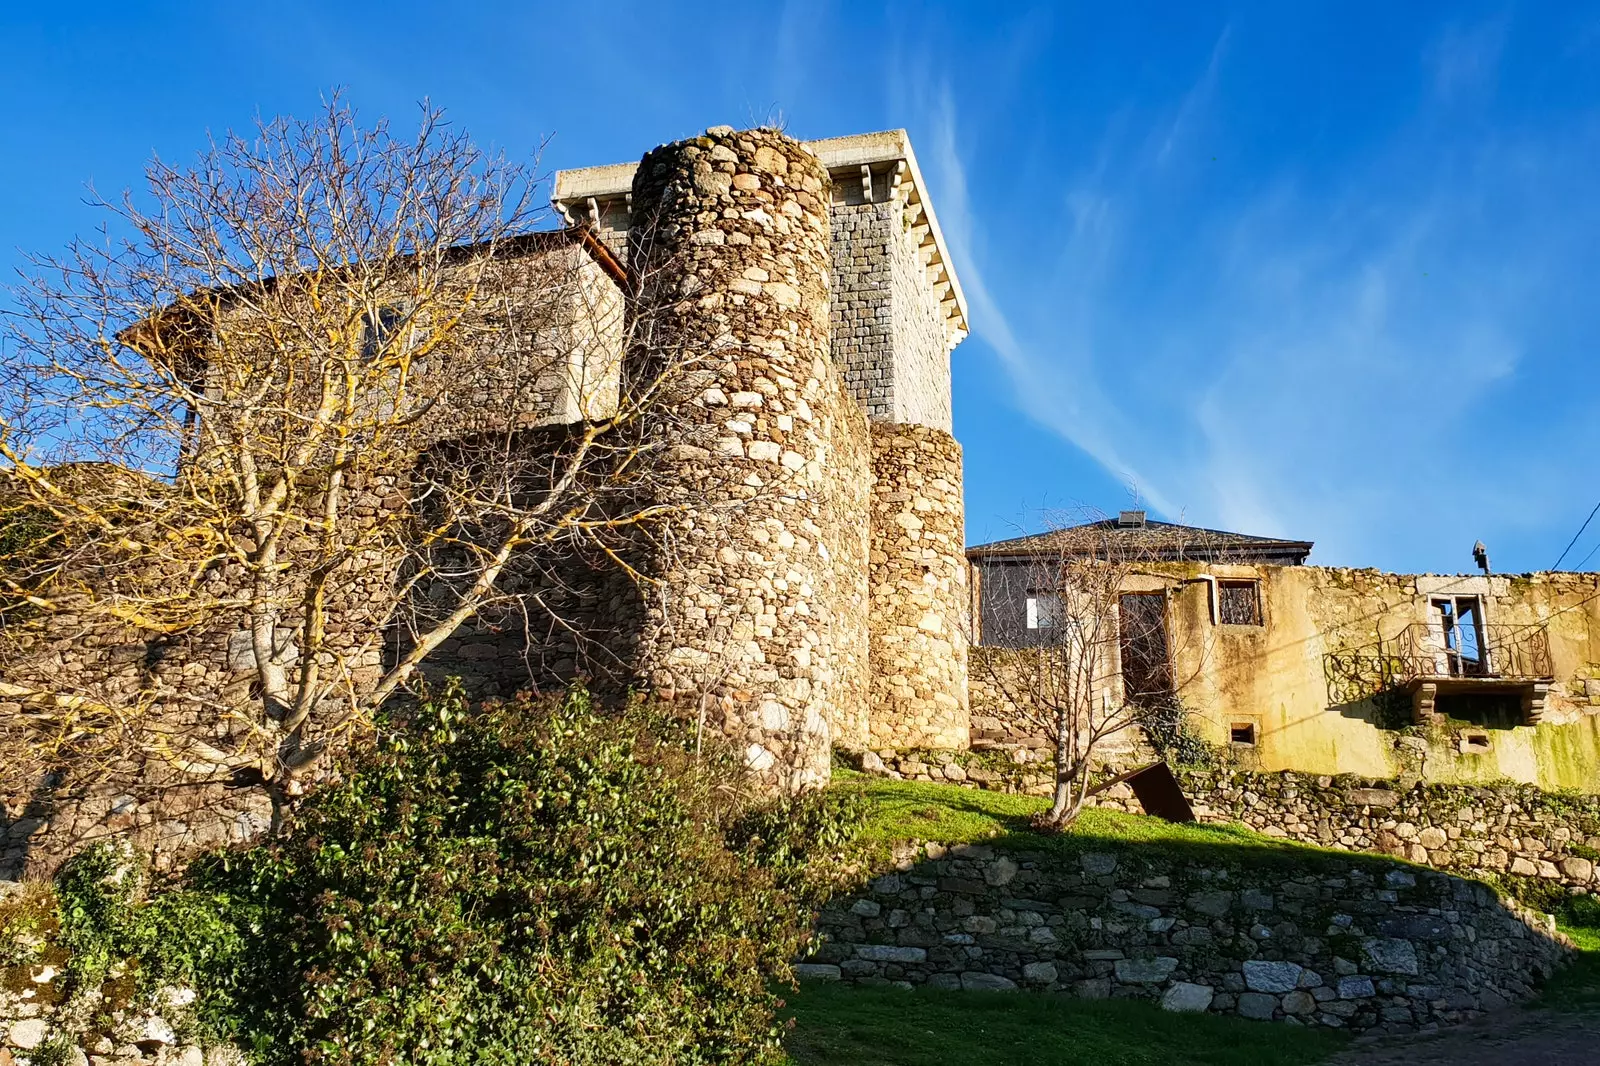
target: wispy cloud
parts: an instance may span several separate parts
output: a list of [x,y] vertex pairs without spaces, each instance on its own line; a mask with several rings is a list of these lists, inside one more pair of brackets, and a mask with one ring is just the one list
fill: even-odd
[[[1324,561],[1435,566],[1442,540],[1460,550],[1583,479],[1544,464],[1539,448],[1600,445],[1600,430],[1587,417],[1553,417],[1530,435],[1527,411],[1506,420],[1505,408],[1534,403],[1555,372],[1538,348],[1552,328],[1559,278],[1584,276],[1573,203],[1561,198],[1600,157],[1596,131],[1522,132],[1440,144],[1430,115],[1422,114],[1358,161],[1309,175],[1290,167],[1254,176],[1248,193],[1195,191],[1206,180],[1192,140],[1226,129],[1217,88],[1227,62],[1229,33],[1223,32],[1189,89],[1164,109],[1131,109],[1108,119],[1101,142],[1019,199],[1016,189],[972,188],[975,142],[943,84],[923,99],[923,125],[935,133],[925,166],[938,182],[940,216],[971,305],[973,326],[1005,367],[1019,410],[1089,455],[1119,481],[1134,481],[1156,511],[1254,532],[1317,538]],[[1428,55],[1439,106],[1493,80],[1505,29],[1495,24],[1444,33]],[[1583,388],[1600,384],[1596,370],[1584,370]]]

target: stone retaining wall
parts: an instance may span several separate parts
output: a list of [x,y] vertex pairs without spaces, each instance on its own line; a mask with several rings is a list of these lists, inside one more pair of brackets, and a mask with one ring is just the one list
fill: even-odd
[[804,978],[976,990],[1028,988],[1090,998],[1141,998],[1175,1011],[1213,1012],[1358,1030],[1406,1031],[1458,1023],[1525,998],[1570,955],[1571,948],[1545,918],[1502,901],[1482,884],[1375,860],[1243,868],[1220,853],[1092,852],[1069,856],[934,843],[906,850],[898,869],[827,905],[818,921],[821,942],[798,970]]
[[[1202,820],[1238,821],[1265,834],[1343,850],[1381,852],[1440,869],[1540,878],[1584,891],[1596,891],[1596,859],[1600,857],[1600,799],[1547,793],[1528,785],[1459,786],[1401,782],[1281,772],[1182,771],[1181,778]],[[1131,795],[1107,796],[1103,805],[1139,810]]]
[[[1238,822],[1269,836],[1340,850],[1388,854],[1421,865],[1466,873],[1536,878],[1584,892],[1600,892],[1600,798],[1550,793],[1529,785],[1469,786],[1296,773],[1179,768],[1177,774],[1201,822]],[[869,753],[862,765],[868,771],[900,779],[948,783],[1005,792],[1046,795],[1051,791],[1051,753],[1045,749],[1017,747],[1002,750],[959,752],[919,749]],[[1129,787],[1120,784],[1093,798],[1092,805],[1143,814],[1143,809]],[[1153,752],[1133,750],[1108,754],[1107,772],[1152,761]]]

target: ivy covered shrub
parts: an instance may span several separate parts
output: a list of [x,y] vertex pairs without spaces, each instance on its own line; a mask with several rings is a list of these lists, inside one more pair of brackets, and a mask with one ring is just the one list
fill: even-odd
[[352,763],[339,782],[304,801],[288,836],[247,851],[222,854],[192,867],[183,885],[152,897],[131,920],[114,906],[63,921],[83,966],[102,971],[123,954],[146,983],[190,983],[201,996],[195,1007],[205,1030],[234,1042],[260,1063],[446,1063],[675,1064],[781,1062],[775,983],[783,981],[809,927],[809,903],[821,891],[816,853],[836,853],[851,837],[858,799],[824,794],[761,806],[746,796],[741,773],[726,754],[697,755],[680,726],[639,706],[620,714],[601,713],[580,690],[559,701],[521,701],[470,710],[454,695],[423,706]]

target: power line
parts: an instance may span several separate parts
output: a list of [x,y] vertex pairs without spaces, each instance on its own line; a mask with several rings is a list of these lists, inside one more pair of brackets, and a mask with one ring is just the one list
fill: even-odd
[[1567,554],[1594,518],[1596,513],[1600,513],[1600,502],[1597,502],[1582,525],[1550,569],[1557,570]]
[[1600,543],[1597,543],[1581,561],[1574,566],[1574,571],[1582,571],[1584,566],[1600,549]]

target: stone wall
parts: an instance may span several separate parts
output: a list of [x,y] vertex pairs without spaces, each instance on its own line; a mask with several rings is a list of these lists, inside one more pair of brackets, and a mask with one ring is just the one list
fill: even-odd
[[865,199],[859,181],[836,184],[831,212],[834,285],[831,319],[833,355],[847,387],[875,421],[928,425],[949,432],[952,427],[949,346],[945,314],[929,281],[923,257],[905,220],[906,208],[890,190],[886,173],[874,178],[873,199]]
[[636,673],[658,692],[715,695],[712,724],[738,743],[751,767],[774,784],[793,788],[826,781],[829,771],[832,706],[838,695],[837,663],[828,618],[834,606],[817,598],[833,582],[825,548],[831,523],[865,518],[843,514],[829,465],[842,424],[842,389],[828,359],[829,278],[828,173],[800,144],[774,131],[716,128],[697,138],[658,148],[645,156],[634,177],[632,270],[644,286],[636,313],[654,319],[649,358],[666,346],[704,360],[703,389],[670,412],[674,445],[663,454],[657,503],[681,510],[652,541],[660,548],[644,564],[663,594],[648,601]]
[[1450,876],[1380,863],[1317,862],[1245,868],[1221,853],[1090,852],[1072,856],[1003,850],[987,846],[926,844],[905,852],[897,870],[826,906],[818,922],[821,941],[799,971],[804,978],[977,990],[1031,988],[1090,998],[1140,998],[1176,1011],[1213,1012],[1357,1030],[1403,1031],[1459,1023],[1524,998],[1570,954],[1570,946],[1540,917],[1499,900],[1487,887]]
[[966,748],[968,741],[966,637],[961,622],[966,606],[966,567],[963,554],[964,519],[960,447],[949,434],[932,427],[875,423],[873,429],[872,542],[869,621],[871,630],[872,682],[871,746],[876,750],[907,747]]
[[[1456,786],[1302,774],[1187,770],[1179,775],[1202,820],[1240,822],[1264,834],[1336,849],[1394,854],[1411,862],[1446,870],[1539,878],[1575,889],[1597,891],[1596,860],[1600,860],[1600,802],[1546,793],[1529,786]],[[1138,810],[1136,799],[1108,796],[1101,805]]]

